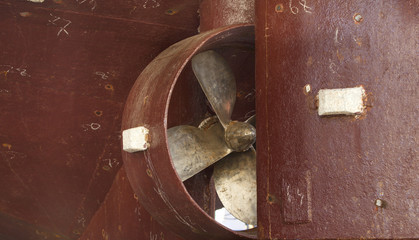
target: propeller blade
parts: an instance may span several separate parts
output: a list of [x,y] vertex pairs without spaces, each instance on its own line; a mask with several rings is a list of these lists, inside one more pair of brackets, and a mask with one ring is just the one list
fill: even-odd
[[225,208],[234,216],[238,219],[248,224],[257,225],[257,196],[256,187],[257,189],[256,180],[256,152],[253,147],[246,152],[239,153],[235,152],[230,154],[220,161],[215,164],[213,176],[216,190],[219,197]]
[[193,71],[211,105],[224,128],[229,124],[236,99],[236,83],[231,69],[225,59],[215,51],[209,50],[195,55],[192,59],[192,65]]
[[228,148],[224,140],[224,130],[220,123],[218,122],[205,129],[195,128],[197,127],[183,125],[174,127],[167,130],[169,151],[175,168],[181,180],[184,181],[221,159],[233,151]]

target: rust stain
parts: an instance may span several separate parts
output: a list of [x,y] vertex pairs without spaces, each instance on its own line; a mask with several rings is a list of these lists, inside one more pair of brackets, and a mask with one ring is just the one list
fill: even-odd
[[146,172],[149,177],[152,177],[152,173],[150,169],[146,169]]
[[278,202],[277,198],[273,195],[268,193],[267,197],[266,198],[267,202],[272,205],[273,204],[277,203]]
[[171,16],[176,14],[180,11],[177,9],[167,9],[165,12],[166,15],[170,15]]
[[110,91],[114,91],[114,88],[112,84],[106,84],[105,87],[105,89]]
[[3,147],[9,149],[7,150],[11,150],[12,146],[12,145],[7,143],[3,143],[2,146]]
[[112,169],[107,165],[105,165],[101,168],[106,171],[110,171]]
[[240,91],[236,93],[236,97],[239,98],[240,98],[244,97],[245,93],[244,91]]
[[265,239],[264,231],[264,227],[261,225],[262,224],[258,222],[258,228],[259,230],[258,231],[260,239]]
[[1,71],[0,74],[3,74],[4,75],[4,79],[7,80],[7,77],[8,71]]
[[277,4],[275,7],[275,11],[281,13],[284,11],[284,8],[283,4]]
[[102,237],[103,239],[108,240],[109,239],[109,235],[103,228],[102,231]]
[[361,37],[358,37],[354,38],[355,41],[358,46],[361,47],[362,45],[362,38]]
[[81,235],[80,231],[76,229],[77,230],[73,230],[73,234],[77,235]]
[[306,64],[308,65],[306,66],[311,66],[313,63],[313,59],[310,55],[309,57]]
[[103,112],[104,111],[99,110],[95,110],[97,111],[94,111],[94,114],[97,116],[102,116]]
[[19,15],[23,17],[28,17],[32,16],[32,13],[28,12],[20,12]]
[[338,49],[336,52],[336,55],[339,61],[342,62],[344,59],[344,57],[339,51]]

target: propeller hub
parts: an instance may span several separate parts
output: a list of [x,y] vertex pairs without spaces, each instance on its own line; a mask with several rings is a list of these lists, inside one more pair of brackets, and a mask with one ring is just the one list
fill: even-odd
[[256,131],[255,127],[250,124],[245,122],[231,121],[227,127],[226,126],[225,135],[225,140],[229,148],[237,152],[243,152],[247,150],[255,143],[256,139]]

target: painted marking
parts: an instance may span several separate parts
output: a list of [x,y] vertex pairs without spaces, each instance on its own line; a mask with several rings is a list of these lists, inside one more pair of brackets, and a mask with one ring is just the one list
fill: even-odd
[[90,129],[94,131],[95,131],[101,128],[101,125],[98,123],[92,123],[88,124],[82,124],[82,129],[83,127],[84,131],[88,131]]
[[105,80],[109,78],[109,72],[103,73],[105,72],[96,71],[94,74],[99,76],[103,79]]
[[339,43],[338,38],[339,29],[337,28],[336,27],[335,36],[335,42],[338,43]]
[[289,6],[291,13],[295,14],[293,15],[298,14],[299,10],[297,7],[293,6],[292,5],[292,0],[289,1]]
[[148,8],[158,8],[160,5],[159,0],[146,0],[143,5],[143,8],[147,9]]
[[312,221],[311,210],[311,173],[308,171],[298,171],[290,170],[283,172],[282,180],[282,195],[283,203],[284,221],[289,224],[298,224],[307,223]]
[[102,161],[107,163],[107,165],[111,168],[115,167],[119,165],[119,161],[115,158],[106,158],[108,159],[103,159]]
[[[298,4],[299,3],[303,8],[303,11],[310,14],[312,13],[312,8],[307,5],[307,0],[299,0]],[[299,8],[295,6],[293,6],[292,1],[292,0],[289,1],[289,6],[291,13],[295,15],[299,13]]]
[[28,1],[36,3],[42,3],[45,1],[43,0],[26,0]]
[[19,67],[17,68],[13,66],[9,65],[0,65],[0,68],[7,69],[2,71],[1,70],[0,74],[4,74],[6,77],[8,73],[19,73],[20,76],[25,77],[31,77],[31,75],[27,73],[27,69],[22,67]]
[[80,5],[81,5],[87,2],[87,5],[89,5],[91,10],[92,11],[96,9],[97,5],[97,4],[96,0],[74,0]]
[[28,156],[26,154],[14,151],[0,151],[0,154],[4,160],[8,160],[8,161],[12,160],[16,158],[24,159]]
[[158,234],[153,234],[151,231],[150,234],[150,240],[157,240],[158,238]]
[[19,72],[19,73],[21,76],[26,77],[30,77],[30,75],[26,73],[26,69],[18,68],[15,69]]
[[311,7],[307,6],[307,0],[300,0],[299,3],[302,7],[303,5],[303,9],[306,13],[310,13],[310,14],[312,13],[311,9],[312,9]]
[[137,206],[134,210],[134,212],[138,218],[138,221],[141,222],[141,210],[140,212],[141,208]]
[[303,204],[304,194],[300,192],[299,188],[297,188],[297,194],[300,198],[300,206],[304,205]]
[[331,62],[329,66],[329,70],[334,74],[336,74],[338,69],[338,68],[335,63]]
[[50,15],[53,19],[48,20],[49,24],[56,26],[60,28],[57,34],[57,38],[63,32],[67,35],[69,35],[69,32],[65,29],[72,23],[71,21],[54,15],[50,13]]
[[290,204],[292,202],[292,198],[290,192],[290,185],[286,185],[287,187],[287,199]]
[[83,217],[79,217],[77,220],[78,224],[79,224],[83,227],[85,227],[86,219]]

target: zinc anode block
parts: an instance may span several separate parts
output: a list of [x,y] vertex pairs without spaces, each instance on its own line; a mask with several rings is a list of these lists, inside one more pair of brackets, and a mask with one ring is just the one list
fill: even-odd
[[141,127],[131,128],[123,131],[123,150],[130,153],[147,150],[148,145],[147,140],[149,132],[147,128],[140,126]]
[[354,115],[362,113],[364,109],[364,104],[363,99],[365,95],[365,91],[363,87],[359,87],[350,88],[330,89],[323,89],[319,90],[318,97],[319,101],[318,114],[319,116],[332,115]]

